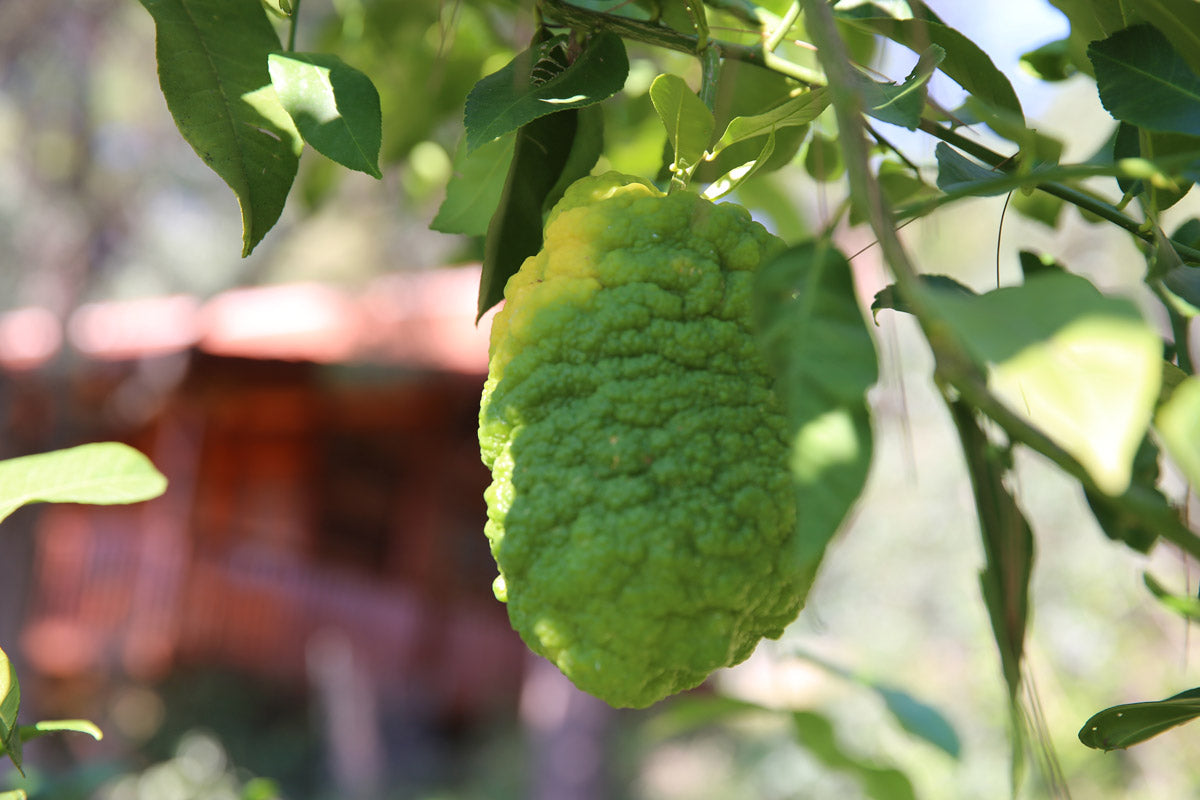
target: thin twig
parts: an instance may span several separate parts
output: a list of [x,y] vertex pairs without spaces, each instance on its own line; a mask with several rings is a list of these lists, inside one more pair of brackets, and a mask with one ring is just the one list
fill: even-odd
[[780,17],[749,0],[705,0],[708,5],[723,11],[740,20],[765,31],[778,27]]
[[782,19],[775,25],[764,41],[763,47],[768,52],[773,52],[777,49],[799,17],[801,12],[801,8],[798,0],[794,0]]
[[290,20],[289,32],[287,46],[287,51],[291,52],[295,50],[295,46],[301,0],[294,0]]
[[951,388],[964,401],[997,423],[1011,441],[1018,442],[1043,455],[1086,488],[1120,509],[1137,515],[1167,540],[1200,560],[1200,538],[1185,527],[1172,509],[1163,506],[1157,492],[1133,483],[1121,497],[1108,497],[1080,463],[1044,433],[1011,410],[988,390],[986,377],[927,298],[915,268],[892,225],[892,215],[876,179],[869,170],[861,104],[854,87],[849,58],[830,9],[824,0],[804,0],[806,26],[815,43],[828,80],[831,100],[837,119],[851,193],[860,205],[877,238],[886,263],[892,268],[898,289],[924,333],[934,353],[936,364],[935,379],[941,386]]
[[[694,55],[701,47],[699,37],[681,32],[664,25],[577,7],[561,0],[541,0],[540,6],[548,22],[588,31],[610,31],[626,39]],[[793,79],[806,86],[824,85],[825,79],[820,73],[789,61],[765,50],[762,44],[746,45],[709,38],[708,45],[717,49],[722,58],[737,60],[772,70]]]
[[1012,192],[1008,192],[1000,216],[997,231],[995,254],[995,276],[996,288],[1000,288],[1001,272],[1001,252],[1003,229],[1005,219],[1012,197]]
[[[686,34],[655,21],[644,21],[574,6],[564,0],[539,0],[538,8],[550,22],[590,31],[609,30],[627,39],[688,54],[698,53],[703,44],[697,36]],[[746,45],[710,38],[709,46],[716,48],[722,58],[741,61],[771,70],[811,88],[827,85],[827,76],[777,55],[762,44]],[[1075,188],[1057,183],[1045,182],[1036,184],[1036,188],[1117,225],[1142,240],[1152,243],[1154,236],[1140,222],[1127,216],[1114,206]],[[1002,171],[1013,171],[1012,156],[1003,156],[933,120],[922,119],[919,129]],[[765,39],[780,30],[783,19],[761,9],[746,0],[708,0],[710,4],[760,28]],[[1170,239],[1171,244],[1181,256],[1191,262],[1200,264],[1200,250]]]
[[[1147,230],[1142,223],[1123,214],[1117,208],[1075,188],[1054,182],[1035,183],[1035,188],[1072,204],[1081,209],[1113,223],[1142,240],[1152,243],[1155,237],[1153,232]],[[1015,168],[1012,157],[999,154],[983,145],[931,120],[921,119],[919,129],[959,149],[1001,172],[1012,172]],[[1170,244],[1182,257],[1200,264],[1200,250],[1170,239]]]
[[875,128],[864,120],[864,127],[867,133],[878,143],[896,155],[900,160],[904,164],[916,174],[920,175],[920,168],[912,161],[895,145],[890,140],[886,138]]

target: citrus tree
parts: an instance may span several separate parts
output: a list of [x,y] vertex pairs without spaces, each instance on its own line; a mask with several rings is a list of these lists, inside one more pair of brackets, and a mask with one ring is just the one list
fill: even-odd
[[[1200,6],[1192,0],[1051,0],[1070,21],[1070,35],[1026,53],[1021,63],[1045,82],[1091,79],[1112,131],[1104,146],[1083,161],[1063,158],[1069,144],[1028,121],[1012,82],[981,47],[919,0],[538,0],[529,8],[498,0],[438,4],[445,36],[502,21],[530,34],[510,58],[479,58],[487,74],[449,100],[462,114],[461,137],[434,230],[482,240],[481,316],[508,295],[480,425],[485,459],[495,472],[488,533],[502,573],[496,587],[524,639],[582,686],[619,705],[647,705],[741,659],[795,616],[826,550],[864,490],[872,462],[872,410],[865,397],[879,374],[870,318],[902,313],[915,321],[933,358],[932,381],[956,429],[970,478],[986,560],[979,579],[1017,732],[1035,532],[1012,488],[1013,453],[1036,452],[1078,485],[1103,532],[1139,553],[1167,546],[1194,560],[1200,553],[1183,494],[1163,491],[1166,471],[1200,485],[1200,385],[1188,336],[1200,304],[1200,220],[1178,213],[1200,171]],[[183,137],[235,193],[243,221],[243,254],[266,238],[287,203],[303,148],[377,178],[407,149],[390,125],[409,125],[422,110],[387,108],[387,40],[370,53],[325,35],[316,53],[298,43],[300,0],[140,0],[155,20],[160,87]],[[905,224],[975,198],[1002,195],[1022,214],[1054,227],[1072,212],[1124,232],[1135,245],[1148,305],[1103,292],[1078,267],[1023,249],[1020,281],[981,293],[923,268],[897,233]],[[1082,745],[1123,749],[1200,715],[1200,688],[1101,711],[1080,725]],[[853,226],[868,230],[892,281],[863,309],[839,236]],[[822,185],[837,202],[824,225],[806,225],[780,190],[800,180]],[[1191,621],[1200,617],[1200,603],[1146,576],[1149,590]],[[620,612],[567,622],[615,574],[603,594]],[[936,75],[960,87],[964,102],[947,109],[928,90]],[[896,141],[936,141],[931,163],[917,163]],[[607,659],[607,642],[625,637],[642,659]],[[773,438],[747,474],[727,480],[762,437]],[[884,49],[909,72],[885,76],[871,66]],[[727,582],[723,613],[710,613],[708,588]],[[680,433],[679,420],[711,403],[722,407]],[[665,601],[674,627],[639,624]],[[639,536],[679,540],[647,553]],[[659,502],[666,487],[679,485],[681,501]],[[770,602],[742,590],[761,583]]]

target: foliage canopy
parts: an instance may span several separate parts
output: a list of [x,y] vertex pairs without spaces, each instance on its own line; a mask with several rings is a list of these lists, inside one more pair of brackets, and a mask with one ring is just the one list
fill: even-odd
[[[1200,172],[1200,6],[1192,0],[1052,0],[1070,22],[1070,34],[1026,53],[1022,63],[1043,81],[1092,80],[1113,129],[1107,145],[1085,161],[1065,161],[1066,144],[1031,125],[1011,82],[983,49],[919,0],[827,3],[823,0],[537,0],[531,17],[502,3],[451,3],[446,28],[461,23],[477,57],[464,69],[449,55],[434,64],[454,73],[452,105],[465,110],[462,139],[436,229],[485,239],[479,314],[497,304],[511,275],[542,247],[544,218],[569,185],[602,166],[637,173],[666,190],[737,200],[770,216],[789,249],[759,272],[755,290],[760,339],[790,418],[795,486],[819,487],[828,507],[814,517],[836,529],[864,489],[866,468],[842,469],[828,427],[870,433],[865,393],[878,369],[873,349],[849,346],[846,332],[863,326],[849,263],[835,244],[835,231],[849,224],[869,227],[895,283],[875,297],[872,313],[904,313],[915,319],[934,358],[933,380],[958,431],[973,489],[986,561],[980,580],[1012,705],[1020,704],[1030,577],[1037,536],[1012,489],[1013,451],[1038,452],[1080,486],[1105,533],[1141,553],[1161,544],[1200,558],[1200,539],[1188,524],[1185,498],[1168,497],[1161,478],[1169,463],[1195,489],[1200,483],[1200,383],[1189,339],[1200,304],[1200,220],[1179,214]],[[231,3],[224,0],[141,0],[156,22],[161,88],[183,137],[235,193],[241,208],[245,254],[261,242],[284,209],[304,143],[337,163],[378,177],[412,146],[414,120],[388,107],[389,55],[368,34],[321,43],[334,53],[294,51],[299,2]],[[1054,226],[1067,207],[1126,232],[1141,254],[1144,294],[1158,304],[1153,324],[1133,300],[1102,293],[1082,267],[1023,251],[1021,283],[977,293],[945,276],[924,274],[896,232],[908,222],[974,198],[1009,194],[1014,211]],[[1200,714],[1192,689],[1157,703],[1136,703],[1136,726],[1122,713],[1098,713],[1079,732],[1084,745],[1106,749],[1129,746]],[[843,189],[844,198],[822,230],[812,230],[788,204],[763,200],[805,172],[814,182]],[[511,58],[476,29],[489,12],[519,18],[532,29]],[[888,138],[896,128],[937,140],[935,164],[917,164]],[[880,46],[902,54],[911,71],[890,80],[869,67]],[[967,95],[960,107],[944,108],[929,92],[935,74],[955,82]],[[829,737],[813,719],[796,718],[800,737],[818,749]],[[1195,605],[1154,585],[1185,614]],[[403,20],[379,35],[401,38]],[[475,74],[491,47],[488,75]]]

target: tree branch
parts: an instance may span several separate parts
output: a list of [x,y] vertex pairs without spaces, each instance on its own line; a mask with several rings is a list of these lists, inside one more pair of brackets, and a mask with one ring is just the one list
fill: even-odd
[[[891,212],[869,165],[861,103],[854,87],[850,63],[831,11],[825,0],[804,0],[806,27],[818,48],[818,55],[829,81],[830,100],[837,117],[840,143],[843,147],[851,196],[864,213],[894,274],[897,287],[921,327],[934,353],[938,383],[953,388],[963,400],[996,422],[1013,442],[1018,442],[1042,454],[1088,489],[1108,498],[1111,503],[1154,525],[1161,536],[1200,560],[1200,539],[1185,527],[1171,509],[1164,509],[1151,492],[1135,485],[1118,498],[1101,492],[1085,468],[1051,439],[1006,406],[987,389],[986,378],[927,299],[926,291],[894,228]],[[976,152],[967,151],[997,167],[1004,157],[970,145]],[[996,157],[993,164],[984,153]]]
[[[692,55],[697,54],[705,45],[697,36],[680,32],[665,25],[577,7],[561,0],[540,0],[540,6],[549,24],[556,24],[587,31],[610,31],[626,39]],[[825,85],[821,74],[780,57],[761,45],[744,45],[711,38],[707,40],[707,47],[715,48],[721,57],[745,62],[774,71],[807,86]]]
[[[1114,206],[1070,186],[1054,182],[1037,183],[1035,188],[1072,204],[1081,209],[1113,223],[1147,243],[1155,243],[1154,233],[1145,229],[1142,223],[1124,214]],[[963,151],[989,166],[1003,172],[1011,172],[1016,169],[1012,157],[1002,155],[977,142],[962,136],[953,130],[928,119],[921,119],[919,129]],[[1200,250],[1169,239],[1171,245],[1181,257],[1200,264]]]
[[[721,58],[738,60],[771,70],[811,87],[824,86],[828,81],[827,76],[776,55],[772,50],[790,27],[789,21],[802,6],[797,2],[783,19],[744,0],[708,0],[708,4],[725,11],[759,28],[764,41],[756,45],[743,45],[716,39],[707,39],[708,47],[714,48]],[[587,31],[610,31],[630,40],[692,55],[699,53],[706,45],[697,36],[684,33],[657,22],[644,21],[578,7],[563,0],[540,0],[540,6],[548,22]],[[1147,243],[1154,243],[1154,234],[1143,228],[1142,223],[1124,214],[1117,208],[1078,189],[1060,183],[1047,182],[1037,184],[1036,188],[1116,225]],[[1001,171],[1014,171],[1010,156],[1004,156],[932,120],[922,119],[919,129]],[[1200,250],[1173,240],[1169,240],[1181,257],[1195,264],[1200,264]]]

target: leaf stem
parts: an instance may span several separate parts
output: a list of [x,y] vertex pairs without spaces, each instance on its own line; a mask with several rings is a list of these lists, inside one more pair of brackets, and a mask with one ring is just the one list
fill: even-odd
[[[708,4],[761,28],[765,42],[754,45],[744,45],[711,38],[707,43],[723,58],[738,60],[774,71],[809,87],[825,86],[829,76],[776,55],[773,51],[792,24],[786,21],[804,10],[804,2],[796,0],[783,18],[779,17],[745,0],[708,0]],[[538,9],[562,25],[590,31],[608,30],[630,40],[689,54],[696,54],[703,47],[699,37],[683,33],[660,23],[643,21],[608,13],[581,8],[563,0],[539,0]],[[1145,229],[1140,222],[1124,214],[1114,206],[1083,191],[1061,183],[1045,182],[1036,184],[1036,188],[1110,222],[1146,242],[1154,242],[1154,234]],[[1012,156],[1004,156],[932,120],[922,119],[919,129],[1002,171],[1013,171]],[[1181,257],[1195,264],[1200,264],[1200,250],[1170,239],[1171,244]]]
[[763,43],[763,47],[766,52],[774,52],[782,42],[791,28],[799,17],[801,12],[800,0],[794,0],[782,19],[775,24]]
[[942,374],[939,383],[952,386],[961,398],[997,423],[1005,432],[1011,441],[1019,442],[1044,456],[1064,472],[1078,480],[1085,490],[1109,504],[1143,520],[1164,539],[1200,561],[1200,538],[1182,524],[1175,512],[1161,503],[1161,499],[1151,489],[1134,484],[1120,497],[1112,497],[1099,488],[1086,470],[1069,454],[1040,431],[1005,406],[989,392],[984,381],[979,378],[970,378],[949,369],[943,371],[943,365],[939,363],[938,370]]
[[918,166],[907,157],[900,149],[868,123],[864,122],[864,129],[878,144],[895,154],[901,161],[905,165],[915,173],[919,174],[920,170]]
[[290,18],[289,33],[286,51],[290,52],[294,51],[301,3],[301,0],[294,0],[292,11]]
[[[581,8],[560,0],[540,0],[540,7],[548,20],[553,19],[557,24],[588,31],[609,31],[617,34],[623,38],[692,55],[698,52],[701,43],[697,36],[686,34],[659,23],[643,21],[608,13]],[[709,38],[708,46],[717,50],[721,57],[750,63],[792,78],[807,86],[823,86],[825,81],[821,74],[780,57],[764,49],[763,44],[745,45]]]
[[914,267],[897,235],[892,221],[893,217],[880,188],[870,171],[861,99],[855,89],[855,81],[846,47],[839,34],[830,8],[824,0],[803,0],[807,30],[817,48],[818,57],[827,77],[831,101],[838,122],[839,140],[843,150],[852,201],[868,221],[877,238],[885,260],[893,268],[898,286],[919,321],[932,319]]
[[709,29],[704,4],[701,0],[685,0],[688,11],[691,17],[696,31],[697,39],[697,52],[702,52],[708,47],[709,33]]
[[[1148,243],[1155,243],[1154,233],[1146,229],[1142,223],[1124,214],[1114,206],[1073,187],[1058,182],[1042,182],[1035,185],[1037,189],[1059,198],[1112,223]],[[921,119],[919,129],[955,147],[1000,171],[1013,172],[1016,166],[1011,156],[1004,156],[977,142],[962,136],[951,129],[929,119]],[[1169,239],[1171,245],[1181,257],[1200,264],[1200,250]]]
[[699,97],[710,112],[714,111],[719,84],[721,59],[719,49],[712,47],[706,47],[699,54],[702,70]]
[[1156,279],[1149,282],[1151,289],[1167,312],[1174,342],[1177,364],[1182,371],[1189,375],[1195,375],[1194,365],[1191,357],[1189,335],[1189,320],[1181,315],[1173,302],[1168,296],[1167,291],[1163,286],[1161,280]]
[[[1111,503],[1151,523],[1163,538],[1200,560],[1200,539],[1183,525],[1171,509],[1163,507],[1146,488],[1133,485],[1120,497],[1110,497],[1101,492],[1083,466],[1041,431],[1013,412],[988,390],[986,378],[927,299],[926,292],[892,224],[892,213],[869,166],[861,103],[855,91],[849,58],[826,0],[804,0],[806,26],[818,49],[818,56],[829,80],[830,100],[836,114],[851,196],[859,206],[876,236],[886,262],[892,269],[898,289],[921,327],[933,351],[936,364],[936,378],[941,385],[952,387],[963,400],[997,423],[1011,440],[1039,452],[1081,483],[1083,487],[1105,497]],[[998,167],[1005,158],[969,142],[971,154]]]
[[581,8],[559,0],[539,0],[538,6],[548,25],[554,24],[553,19],[562,25],[591,32],[598,31],[610,31],[624,38],[689,54],[697,53],[698,37],[681,32],[660,23],[637,20],[615,14]]
[[781,17],[749,0],[706,0],[707,4],[715,8],[719,9],[748,24],[760,27],[764,32],[778,26]]

